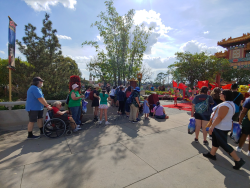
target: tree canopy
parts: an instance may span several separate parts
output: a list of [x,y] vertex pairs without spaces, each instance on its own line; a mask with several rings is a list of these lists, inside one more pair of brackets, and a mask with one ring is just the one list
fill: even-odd
[[84,45],[90,45],[96,48],[97,53],[98,52],[97,56],[93,58],[87,66],[89,71],[93,74],[100,79],[104,78],[119,84],[123,81],[125,84],[125,80],[136,76],[136,74],[140,71],[143,60],[143,56],[146,49],[147,48],[148,38],[151,34],[152,28],[146,28],[143,24],[139,25],[134,25],[134,21],[133,19],[135,11],[133,9],[128,11],[128,13],[122,16],[118,14],[114,5],[113,0],[105,1],[106,11],[99,14],[97,17],[101,19],[90,26],[96,26],[99,31],[100,36],[104,43],[106,52],[100,49],[97,41],[86,41],[81,44]]
[[217,74],[229,69],[230,69],[230,64],[228,60],[227,59],[217,58],[214,56],[210,56],[205,53],[206,52],[197,53],[193,54],[188,52],[179,52],[175,53],[177,61],[175,63],[169,66],[173,79],[179,82],[189,82],[190,86],[193,86],[195,82],[205,80],[209,80],[210,82],[214,82]]
[[[28,89],[31,83],[33,78],[38,76],[44,79],[45,81],[43,89],[43,93],[46,95],[52,95],[64,93],[68,92],[69,79],[71,75],[76,75],[81,76],[81,73],[75,61],[69,57],[63,57],[61,50],[61,46],[58,39],[56,35],[57,31],[52,28],[52,23],[49,19],[49,15],[45,13],[45,17],[43,20],[43,26],[41,30],[42,36],[40,37],[36,32],[36,27],[31,24],[25,25],[25,35],[22,39],[22,41],[16,40],[18,48],[22,54],[26,57],[27,61],[23,61],[17,57],[16,62],[16,70],[12,72],[13,81],[13,87],[16,87],[16,91],[20,98],[26,98],[27,89]],[[4,85],[8,84],[6,73],[7,69],[5,65],[8,60],[0,60],[0,70],[4,69],[3,73],[0,77],[0,85]],[[63,98],[57,98],[60,99],[65,99]]]

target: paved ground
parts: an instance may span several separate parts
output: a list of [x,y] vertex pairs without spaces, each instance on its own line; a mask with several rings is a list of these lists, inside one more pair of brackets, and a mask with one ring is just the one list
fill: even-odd
[[[10,131],[1,131],[0,142],[0,187],[45,188],[66,188],[70,187],[75,188],[80,188],[84,187],[93,188],[105,187],[109,188],[118,187],[144,188],[189,187],[220,187],[242,187],[246,188],[250,187],[250,158],[246,157],[247,147],[243,147],[243,152],[238,155],[246,161],[246,164],[241,170],[237,171],[232,168],[233,161],[224,151],[219,150],[217,154],[217,161],[211,161],[203,157],[202,153],[210,149],[211,145],[211,141],[209,141],[209,146],[202,145],[202,132],[200,135],[200,143],[193,143],[194,135],[187,134],[187,126],[191,112],[182,111],[174,109],[165,108],[167,113],[171,118],[168,120],[142,119],[138,124],[130,124],[125,117],[115,115],[115,108],[109,112],[111,125],[109,126],[93,124],[90,120],[83,126],[84,130],[76,134],[55,139],[42,138],[37,140],[26,140],[27,135],[26,130]],[[230,139],[230,145],[235,146],[235,145]],[[163,105],[168,102],[162,102]]]

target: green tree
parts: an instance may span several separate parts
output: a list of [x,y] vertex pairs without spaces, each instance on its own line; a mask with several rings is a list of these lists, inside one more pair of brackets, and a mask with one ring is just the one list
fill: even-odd
[[33,78],[34,77],[39,76],[45,80],[43,89],[43,93],[46,95],[50,94],[55,96],[57,93],[68,92],[68,87],[69,79],[71,75],[77,75],[81,76],[81,73],[75,61],[68,57],[62,57],[61,46],[58,39],[56,35],[57,30],[52,28],[52,23],[49,19],[49,16],[46,12],[44,20],[43,18],[43,26],[41,30],[43,36],[39,37],[36,32],[36,27],[29,23],[29,24],[25,26],[25,36],[22,38],[23,42],[17,40],[18,49],[24,54],[27,60],[27,63],[17,62],[16,72],[14,81],[17,86],[18,84],[18,91],[21,97],[25,98],[27,90]]
[[[134,10],[127,11],[129,12],[123,16],[121,16],[117,13],[116,9],[113,4],[113,0],[105,1],[106,12],[102,12],[97,16],[101,19],[90,26],[97,26],[103,41],[107,52],[106,54],[101,50],[99,48],[99,44],[95,41],[86,41],[81,45],[90,45],[96,48],[98,54],[94,61],[99,60],[101,56],[106,56],[104,64],[110,64],[106,66],[100,63],[96,63],[90,62],[88,65],[88,69],[94,74],[101,79],[100,75],[103,75],[102,71],[107,70],[107,75],[111,75],[116,84],[121,82],[121,81],[125,82],[126,78],[135,77],[137,72],[140,70],[143,58],[143,53],[145,52],[148,39],[152,29],[153,28],[145,29],[144,25],[136,26],[132,31],[134,12]],[[103,68],[105,67],[109,67],[109,69]],[[102,66],[98,68],[97,66]]]
[[221,73],[224,68],[229,66],[229,61],[225,59],[219,58],[214,57],[216,56],[210,56],[208,55],[204,52],[192,54],[188,52],[182,53],[184,52],[178,52],[175,54],[178,61],[171,65],[169,67],[174,80],[180,80],[184,82],[189,82],[190,86],[193,86],[195,82],[203,80],[208,80],[214,83],[215,79],[215,78],[218,73]]
[[8,59],[1,59],[0,57],[0,87],[4,87],[9,84],[9,78],[8,80],[9,75],[8,77],[9,70],[7,69],[8,63]]
[[166,74],[162,72],[161,72],[159,73],[158,73],[156,78],[155,81],[157,83],[163,84],[163,86],[167,75],[168,74]]

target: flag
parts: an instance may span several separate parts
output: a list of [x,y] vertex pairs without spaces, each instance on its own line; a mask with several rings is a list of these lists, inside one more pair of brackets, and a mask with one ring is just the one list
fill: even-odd
[[9,17],[9,21],[8,38],[8,54],[9,64],[9,68],[15,69],[15,49],[16,33],[16,28],[17,24]]
[[177,82],[173,81],[173,87],[177,88],[178,86]]
[[203,86],[209,87],[208,86],[209,81],[207,80],[203,81],[198,81],[198,85],[197,83],[198,87],[199,88],[201,89]]
[[187,87],[185,84],[181,83],[180,83],[178,87],[180,89],[185,90]]
[[228,84],[224,86],[222,86],[223,91],[225,89],[231,89],[232,84]]

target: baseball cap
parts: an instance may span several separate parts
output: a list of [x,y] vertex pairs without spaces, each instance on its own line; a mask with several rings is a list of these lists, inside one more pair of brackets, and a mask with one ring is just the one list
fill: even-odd
[[39,77],[35,77],[34,79],[33,77],[33,82],[39,81],[44,82],[44,80]]
[[74,89],[80,86],[76,84],[73,84],[72,87],[72,89]]
[[140,88],[138,87],[137,86],[134,90],[138,91],[139,92],[140,92]]

